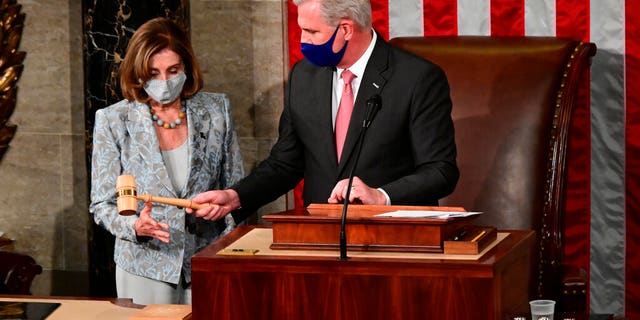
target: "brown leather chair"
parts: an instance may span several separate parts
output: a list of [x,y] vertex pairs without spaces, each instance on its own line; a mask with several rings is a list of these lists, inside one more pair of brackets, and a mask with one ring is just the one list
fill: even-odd
[[549,298],[559,301],[559,309],[566,311],[583,311],[586,307],[588,282],[585,272],[563,266],[563,225],[568,134],[574,101],[583,75],[596,51],[596,45],[575,40],[546,37],[443,36],[439,37],[408,37],[391,39],[392,43],[436,63],[444,69],[450,81],[458,156],[457,160],[461,173],[459,182],[453,194],[441,201],[439,205],[464,207],[468,210],[485,212],[477,221],[478,224],[495,226],[499,229],[528,229],[537,231],[537,251],[534,255],[531,296]]
[[30,288],[35,276],[42,273],[42,267],[36,263],[34,259],[28,255],[12,251],[4,251],[0,250],[0,294],[10,294],[31,295]]

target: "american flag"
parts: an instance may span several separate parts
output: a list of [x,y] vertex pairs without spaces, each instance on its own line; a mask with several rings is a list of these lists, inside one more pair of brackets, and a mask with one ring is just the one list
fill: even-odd
[[[592,312],[624,315],[630,319],[640,318],[640,60],[640,0],[371,0],[374,28],[386,39],[402,36],[437,35],[514,35],[569,37],[595,43],[599,49],[591,66],[590,83],[580,93],[571,128],[569,155],[568,192],[565,223],[566,237],[565,262],[586,269],[590,277],[589,304]],[[290,65],[302,58],[300,51],[300,31],[297,25],[297,7],[288,1],[288,32]]]

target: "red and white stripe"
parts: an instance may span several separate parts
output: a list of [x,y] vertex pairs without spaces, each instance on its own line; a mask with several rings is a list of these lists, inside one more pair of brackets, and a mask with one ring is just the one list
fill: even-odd
[[[591,72],[579,95],[571,128],[565,228],[566,236],[565,262],[579,266],[588,271],[590,278],[590,307],[593,312],[623,315],[630,319],[640,318],[640,59],[640,0],[371,0],[374,27],[385,39],[400,36],[439,35],[519,35],[569,37],[596,43],[598,52],[593,60]],[[289,51],[291,64],[300,59],[299,42],[299,29],[296,22],[296,7],[289,1]]]

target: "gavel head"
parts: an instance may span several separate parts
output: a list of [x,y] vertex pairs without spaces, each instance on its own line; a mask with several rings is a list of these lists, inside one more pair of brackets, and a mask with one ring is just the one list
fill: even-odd
[[136,194],[137,196],[136,186],[135,181],[133,176],[128,174],[118,176],[116,183],[116,189],[117,205],[118,211],[120,215],[132,215],[136,214],[138,208]]

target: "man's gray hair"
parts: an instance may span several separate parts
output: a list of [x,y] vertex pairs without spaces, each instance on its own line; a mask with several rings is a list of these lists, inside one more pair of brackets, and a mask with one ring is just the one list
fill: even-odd
[[[356,24],[358,26],[364,30],[370,29],[372,25],[372,18],[370,0],[318,0],[321,4],[321,15],[324,19],[326,24],[337,26],[340,19],[345,18],[352,19]],[[293,0],[294,4],[297,6],[307,1],[313,1],[311,0]]]

